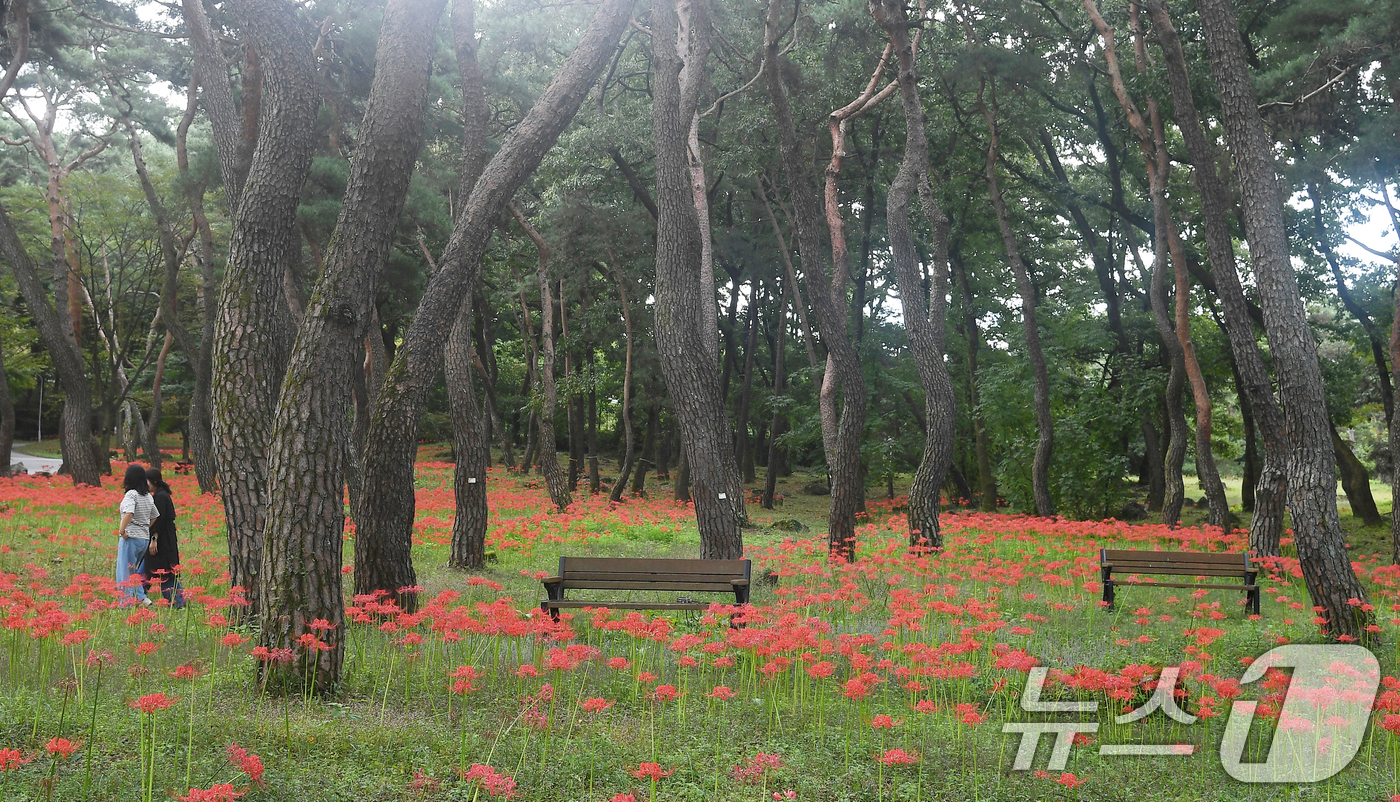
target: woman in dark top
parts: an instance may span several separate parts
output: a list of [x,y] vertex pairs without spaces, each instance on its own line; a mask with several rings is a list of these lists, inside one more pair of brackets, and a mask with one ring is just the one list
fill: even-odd
[[151,523],[149,552],[145,562],[145,575],[153,590],[157,581],[162,595],[176,609],[184,606],[183,594],[178,579],[180,560],[176,526],[176,514],[169,486],[163,480],[160,471],[150,466],[145,472],[159,516]]

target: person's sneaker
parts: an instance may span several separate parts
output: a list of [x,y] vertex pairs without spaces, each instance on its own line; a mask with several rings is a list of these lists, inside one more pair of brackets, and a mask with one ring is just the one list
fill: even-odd
[[149,598],[141,599],[141,604],[145,606],[150,606],[153,604]]

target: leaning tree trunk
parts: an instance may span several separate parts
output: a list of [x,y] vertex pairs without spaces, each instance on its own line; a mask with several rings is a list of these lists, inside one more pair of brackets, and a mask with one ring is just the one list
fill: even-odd
[[[870,0],[869,8],[890,39],[898,59],[898,82],[906,125],[905,155],[887,196],[887,227],[910,347],[925,393],[926,446],[909,491],[908,521],[910,546],[940,549],[943,544],[939,521],[941,490],[953,461],[956,420],[956,396],[944,358],[945,344],[946,289],[949,273],[948,239],[949,221],[933,197],[924,112],[919,97],[909,20],[902,0]],[[927,290],[909,219],[909,206],[917,191],[933,234],[929,247],[933,262],[931,279]]]
[[1037,426],[1038,438],[1032,466],[1033,495],[1036,515],[1044,517],[1054,515],[1054,509],[1049,487],[1049,468],[1052,455],[1054,434],[1048,370],[1040,339],[1036,307],[1036,291],[1022,258],[1000,187],[997,171],[999,136],[995,113],[978,98],[990,132],[985,168],[985,178],[991,203],[995,212],[1002,239],[1021,299],[1022,321],[1028,356],[1032,367],[1033,387],[1033,405]]
[[[377,399],[363,453],[364,463],[375,465],[381,486],[356,518],[355,590],[358,595],[383,590],[392,594],[416,584],[411,555],[411,536],[415,510],[414,469],[418,425],[437,375],[439,354],[479,273],[481,259],[503,208],[536,167],[570,121],[613,54],[622,31],[627,26],[635,0],[603,0],[575,50],[489,162],[458,215],[447,246],[419,304],[414,320],[396,354]],[[416,607],[415,593],[398,594],[404,607]]]
[[[823,409],[825,432],[836,432],[827,444],[831,497],[828,519],[828,546],[832,555],[850,562],[856,557],[855,520],[861,498],[860,447],[864,435],[867,404],[865,381],[859,357],[847,333],[845,303],[836,304],[831,284],[841,279],[829,276],[822,241],[824,217],[798,138],[781,66],[778,40],[782,27],[779,0],[771,0],[765,25],[764,73],[767,80],[777,126],[782,164],[789,186],[803,271],[817,325],[828,350],[827,368],[823,376],[821,394],[830,401]],[[837,385],[843,395],[839,417],[832,426]],[[836,265],[832,271],[844,270],[846,265]]]
[[974,444],[979,476],[979,510],[986,512],[995,512],[999,493],[992,468],[986,423],[981,411],[978,379],[979,351],[981,336],[972,299],[972,294],[966,266],[954,251],[950,251],[950,265],[954,270],[960,289],[967,340],[967,361],[966,368],[970,411],[974,433]]
[[742,527],[746,520],[743,493],[720,389],[713,343],[705,317],[716,315],[711,289],[701,285],[703,240],[691,183],[687,139],[702,85],[710,31],[705,4],[696,3],[690,7],[685,81],[678,47],[679,25],[675,0],[659,0],[652,9],[653,83],[653,129],[658,219],[656,241],[655,337],[662,370],[680,422],[691,475],[691,488],[701,540],[701,558],[734,560],[743,554]]
[[51,296],[40,281],[36,267],[22,244],[4,208],[0,205],[0,255],[10,266],[38,330],[40,339],[52,361],[65,397],[61,421],[61,442],[63,447],[64,463],[75,485],[100,486],[101,475],[93,440],[91,394],[85,373],[83,359],[76,346],[67,336]]
[[1274,144],[1263,124],[1245,56],[1237,19],[1230,0],[1200,0],[1198,7],[1213,77],[1221,102],[1221,118],[1237,174],[1250,254],[1272,356],[1277,369],[1280,400],[1287,433],[1291,434],[1285,470],[1288,478],[1288,504],[1301,570],[1314,605],[1322,607],[1323,628],[1330,637],[1371,641],[1367,628],[1375,616],[1348,601],[1367,601],[1367,591],[1358,580],[1347,553],[1336,506],[1336,470],[1316,342],[1310,330],[1289,253],[1281,193],[1272,156]]
[[[539,413],[540,462],[552,502],[558,511],[563,512],[573,503],[565,475],[559,465],[556,442],[555,411],[557,404],[557,388],[555,380],[555,342],[553,326],[553,302],[548,273],[549,248],[539,233],[513,204],[508,204],[511,214],[535,245],[538,251],[537,276],[541,300],[541,360],[540,381],[542,404]],[[523,308],[526,319],[527,330],[529,325],[528,310]]]
[[1367,526],[1380,525],[1383,520],[1378,510],[1370,488],[1370,478],[1368,470],[1337,431],[1335,425],[1329,425],[1335,457],[1341,478],[1341,483],[1351,508],[1353,516],[1361,519]]
[[1250,534],[1251,551],[1260,556],[1278,556],[1282,530],[1286,483],[1284,469],[1289,447],[1284,431],[1284,419],[1260,351],[1235,262],[1234,243],[1228,222],[1233,216],[1227,188],[1217,171],[1215,147],[1206,139],[1196,108],[1182,46],[1161,0],[1147,0],[1146,6],[1162,52],[1178,124],[1193,165],[1193,175],[1201,200],[1208,256],[1224,313],[1223,320],[1239,376],[1238,386],[1247,397],[1264,445],[1264,459],[1255,491],[1255,505]]
[[[231,4],[243,32],[263,57],[265,73],[259,138],[234,216],[214,335],[212,399],[212,426],[215,462],[219,465],[228,544],[230,584],[242,588],[256,615],[263,600],[261,584],[265,516],[271,513],[268,452],[292,324],[281,287],[284,266],[301,255],[295,209],[311,163],[318,98],[309,32],[292,5],[271,0],[240,0]],[[284,490],[275,495],[289,502],[294,497]]]
[[[477,403],[473,380],[476,361],[473,356],[472,345],[475,322],[473,304],[478,290],[474,287],[466,296],[444,348],[444,371],[453,429],[455,511],[449,565],[456,568],[481,569],[485,564],[485,538],[489,517],[486,473],[490,462],[489,439],[486,432],[487,419]],[[484,81],[478,60],[473,0],[454,0],[451,19],[453,36],[463,97],[463,164],[459,182],[459,197],[468,198],[486,164],[488,156],[489,111],[484,94]],[[484,377],[489,403],[490,379]]]

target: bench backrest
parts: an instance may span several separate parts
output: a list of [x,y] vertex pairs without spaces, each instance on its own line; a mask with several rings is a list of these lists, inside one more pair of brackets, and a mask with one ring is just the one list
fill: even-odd
[[733,560],[607,558],[570,557],[561,556],[558,575],[564,588],[593,589],[674,590],[725,592],[733,591],[733,580],[748,580],[751,576],[751,561],[747,559]]
[[1101,549],[1101,565],[1111,566],[1114,573],[1139,573],[1187,576],[1242,576],[1256,570],[1251,564],[1248,553],[1214,554],[1194,552],[1174,552]]

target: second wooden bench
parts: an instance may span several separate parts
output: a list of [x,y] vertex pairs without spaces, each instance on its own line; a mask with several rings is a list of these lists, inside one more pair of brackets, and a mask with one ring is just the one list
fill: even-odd
[[[1256,583],[1258,568],[1252,565],[1248,553],[1216,554],[1193,552],[1146,551],[1100,549],[1103,599],[1111,609],[1115,602],[1115,587],[1119,585],[1143,585],[1161,587],[1239,590],[1245,592],[1249,611],[1257,615],[1260,611],[1260,590]],[[1242,584],[1203,583],[1164,583],[1127,579],[1113,579],[1114,572],[1124,575],[1158,575],[1192,577],[1236,577],[1242,580]]]
[[736,605],[748,604],[750,591],[751,561],[747,559],[731,560],[610,558],[566,557],[560,556],[558,575],[542,579],[547,598],[540,603],[540,608],[558,620],[558,610],[564,608],[605,607],[616,609],[664,609],[703,610],[709,608],[710,603],[690,601],[654,602],[648,601],[565,600],[565,590],[599,590],[686,591],[722,593],[733,593]]

